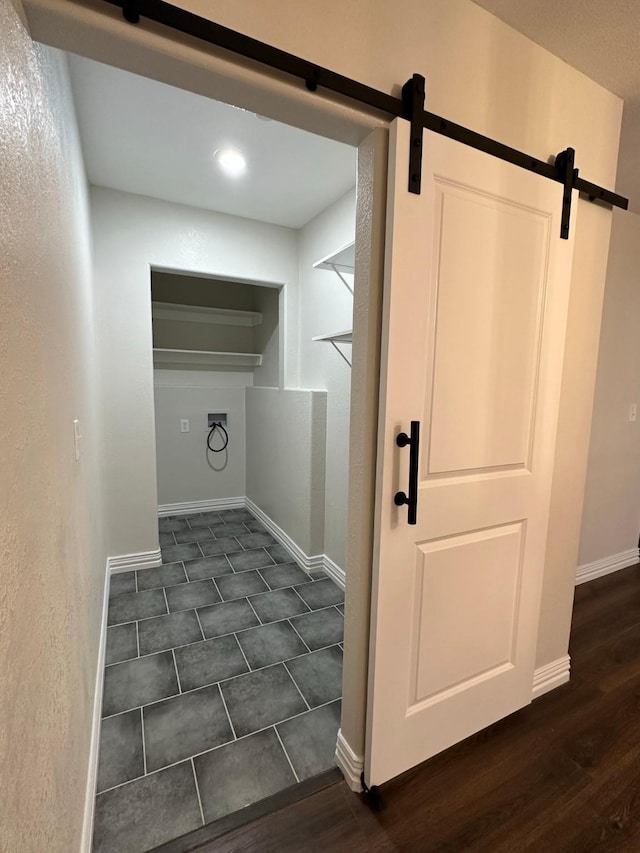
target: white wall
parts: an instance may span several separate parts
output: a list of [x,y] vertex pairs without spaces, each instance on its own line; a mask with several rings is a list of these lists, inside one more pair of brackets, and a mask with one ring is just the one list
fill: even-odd
[[[299,252],[300,384],[304,387],[327,389],[326,479],[325,500],[325,532],[323,552],[341,568],[346,569],[348,479],[351,370],[349,363],[352,358],[352,346],[337,344],[344,357],[330,343],[313,341],[312,337],[350,329],[353,324],[353,296],[332,270],[313,269],[313,264],[355,240],[355,188],[317,216],[299,232]],[[353,275],[344,277],[353,289]]]
[[325,520],[324,506],[325,496],[326,395],[323,391],[291,390],[250,387],[246,389],[247,435],[247,496],[261,509],[309,556],[322,555],[324,546]]
[[[245,426],[245,387],[228,387],[183,384],[162,384],[162,380],[157,379],[154,386],[158,491],[158,505],[245,496],[246,491],[245,470],[246,449]],[[229,441],[227,448],[219,453],[209,452],[207,446],[207,413],[227,413]],[[190,420],[190,432],[182,433],[180,429],[181,418]],[[222,447],[221,435],[217,430],[212,439],[212,447]]]
[[108,465],[105,484],[106,491],[109,554],[115,555],[151,550],[157,547],[157,496],[155,450],[151,318],[150,267],[186,271],[240,281],[261,280],[285,285],[284,314],[296,316],[297,255],[295,231],[101,188],[92,188],[91,198],[94,245],[94,275],[100,320],[99,346],[104,354],[101,379],[104,391],[103,418]]
[[[106,557],[103,545],[100,464],[102,454],[95,388],[94,307],[92,298],[87,193],[64,55],[32,44],[10,0],[0,0],[0,353],[0,431],[3,449],[0,482],[1,553],[0,612],[0,765],[3,785],[0,806],[0,848],[5,851],[67,853],[80,848],[87,773]],[[72,419],[80,419],[84,447],[79,462],[74,461]]]
[[579,563],[583,565],[637,548],[640,531],[640,420],[629,422],[629,406],[633,403],[640,405],[640,215],[616,210],[614,214],[600,341],[600,345],[579,558]]

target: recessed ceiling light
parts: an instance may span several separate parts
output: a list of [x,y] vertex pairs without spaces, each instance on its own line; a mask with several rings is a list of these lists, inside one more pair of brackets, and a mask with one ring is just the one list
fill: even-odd
[[216,151],[214,156],[221,169],[228,175],[232,177],[240,177],[246,170],[247,163],[244,155],[235,149],[228,148],[224,148]]

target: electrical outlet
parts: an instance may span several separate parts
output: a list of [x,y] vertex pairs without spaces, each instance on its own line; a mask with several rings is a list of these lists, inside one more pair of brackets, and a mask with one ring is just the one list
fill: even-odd
[[629,414],[628,418],[629,422],[635,422],[637,419],[637,403],[631,403],[629,409]]
[[187,419],[181,419],[180,424],[180,429],[181,433],[188,433],[190,430],[190,421]]

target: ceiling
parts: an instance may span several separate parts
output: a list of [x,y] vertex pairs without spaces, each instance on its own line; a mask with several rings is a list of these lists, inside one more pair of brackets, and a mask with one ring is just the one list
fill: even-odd
[[[92,184],[299,229],[356,184],[356,149],[165,84],[70,54],[69,61],[71,80],[88,180]],[[246,174],[233,180],[221,172],[214,159],[215,150],[227,147],[241,150],[247,160]]]
[[630,197],[630,208],[640,212],[640,165],[637,160],[640,149],[640,2],[636,0],[518,0],[473,0],[479,5],[609,90],[621,96],[625,100],[617,183],[616,190]]

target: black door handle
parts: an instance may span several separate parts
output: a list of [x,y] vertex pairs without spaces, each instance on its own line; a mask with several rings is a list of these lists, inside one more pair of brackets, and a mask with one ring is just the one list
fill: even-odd
[[408,505],[408,523],[412,525],[416,524],[417,518],[418,480],[419,456],[419,445],[420,425],[420,421],[411,421],[410,436],[403,432],[399,433],[396,438],[396,443],[398,447],[410,446],[409,477],[409,491],[408,495],[402,491],[397,492],[394,497],[394,502],[396,506]]

